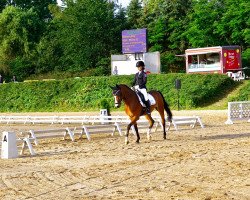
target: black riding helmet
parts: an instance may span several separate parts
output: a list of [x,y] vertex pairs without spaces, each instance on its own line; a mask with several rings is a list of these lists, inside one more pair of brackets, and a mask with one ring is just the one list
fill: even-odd
[[144,68],[145,68],[145,65],[143,61],[139,61],[136,63],[136,67],[140,67],[140,66]]

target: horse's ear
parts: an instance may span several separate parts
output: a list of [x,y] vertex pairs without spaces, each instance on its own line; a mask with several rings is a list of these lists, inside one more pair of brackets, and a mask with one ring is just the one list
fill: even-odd
[[120,89],[119,85],[117,84],[116,83],[116,88],[119,89]]

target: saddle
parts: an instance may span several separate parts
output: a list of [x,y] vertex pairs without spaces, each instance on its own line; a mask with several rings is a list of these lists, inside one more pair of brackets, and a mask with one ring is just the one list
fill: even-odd
[[[145,99],[143,94],[138,90],[135,90],[136,93],[142,106],[145,107],[146,107],[145,103]],[[150,104],[151,105],[155,105],[156,103],[156,102],[153,96],[149,93],[148,92],[148,96]]]

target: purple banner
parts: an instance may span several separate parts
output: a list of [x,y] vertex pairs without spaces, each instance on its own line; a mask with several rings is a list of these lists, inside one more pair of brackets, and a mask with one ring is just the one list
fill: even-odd
[[130,53],[143,53],[147,52],[147,29],[134,29],[132,30],[126,30],[122,31],[122,50],[123,54]]

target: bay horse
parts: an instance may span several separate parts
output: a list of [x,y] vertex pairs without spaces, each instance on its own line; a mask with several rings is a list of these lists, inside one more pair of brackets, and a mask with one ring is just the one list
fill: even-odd
[[[140,136],[138,130],[137,124],[137,120],[139,120],[140,116],[145,115],[146,118],[149,122],[149,128],[147,134],[148,140],[152,139],[151,138],[151,128],[152,128],[154,124],[154,120],[152,119],[151,115],[147,114],[144,108],[141,104],[137,95],[135,91],[134,91],[126,85],[122,84],[111,87],[113,91],[112,91],[115,101],[115,107],[119,108],[120,106],[122,101],[124,101],[125,105],[125,111],[127,115],[128,115],[130,119],[130,123],[128,124],[126,133],[125,138],[125,144],[129,144],[128,138],[129,134],[129,130],[133,124],[135,129],[137,138],[136,142],[139,143],[140,139]],[[163,127],[163,138],[166,139],[165,121],[164,108],[167,113],[168,117],[167,119],[171,122],[172,118],[172,113],[170,109],[161,92],[153,90],[149,92],[154,98],[156,103],[155,104],[150,106],[150,112],[152,112],[155,108],[159,113],[161,118],[161,122]]]

